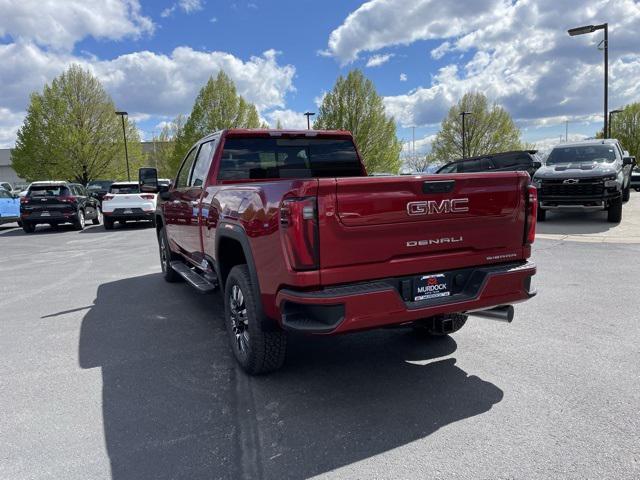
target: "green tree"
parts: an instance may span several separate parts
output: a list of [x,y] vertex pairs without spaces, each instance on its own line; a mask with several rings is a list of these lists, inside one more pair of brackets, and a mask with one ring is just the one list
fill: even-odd
[[159,134],[153,136],[151,149],[147,155],[147,164],[156,167],[160,178],[173,178],[176,173],[182,159],[174,157],[175,145],[175,139],[182,132],[185,122],[185,117],[179,114],[172,122],[165,124]]
[[[25,120],[17,135],[16,147],[12,150],[12,166],[20,176],[30,181],[46,179],[66,179],[85,184],[96,178],[126,178],[125,154],[121,119],[116,116],[113,102],[97,78],[77,65],[72,65],[69,69],[45,86],[42,93],[32,93]],[[139,135],[135,125],[127,120],[125,124],[127,135],[131,171],[134,175],[143,160]]]
[[260,119],[256,107],[238,94],[234,83],[222,69],[214,80],[212,76],[200,91],[196,99],[189,117],[175,137],[174,162],[179,164],[189,148],[202,137],[217,130],[232,128],[261,128]]
[[[611,134],[612,138],[618,139],[625,150],[629,151],[630,155],[636,157],[640,162],[640,102],[636,102],[625,106],[621,112],[612,116],[611,129]],[[599,131],[599,137],[602,138],[602,131]]]
[[438,132],[432,144],[433,155],[438,161],[445,162],[463,157],[462,146],[462,119],[461,112],[472,112],[465,119],[465,143],[466,155],[470,157],[524,148],[521,138],[521,133],[506,110],[494,103],[490,105],[486,96],[481,93],[466,93],[457,104],[451,107]]
[[378,94],[372,81],[368,79],[358,70],[350,71],[346,78],[339,76],[331,92],[326,94],[319,109],[318,116],[314,124],[314,129],[341,129],[351,131],[367,168],[368,172],[386,172],[397,173],[401,163],[400,158],[401,144],[396,135],[396,127],[394,119],[386,114],[382,99]]

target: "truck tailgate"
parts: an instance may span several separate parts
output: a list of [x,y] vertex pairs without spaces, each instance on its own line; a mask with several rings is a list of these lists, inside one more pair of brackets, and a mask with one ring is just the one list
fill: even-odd
[[[329,284],[430,272],[524,259],[523,244],[525,225],[525,195],[529,177],[524,172],[461,174],[422,176],[339,178],[334,181],[334,196],[322,195],[320,234],[320,259],[322,283]],[[330,186],[323,182],[321,190],[328,193]]]

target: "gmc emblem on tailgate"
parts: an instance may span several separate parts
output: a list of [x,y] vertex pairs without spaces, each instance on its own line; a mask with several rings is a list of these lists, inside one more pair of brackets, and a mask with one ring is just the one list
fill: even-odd
[[469,198],[459,198],[457,199],[445,199],[439,202],[433,200],[425,201],[409,202],[407,205],[407,215],[414,216],[436,214],[461,213],[465,213],[469,211],[468,202],[469,204]]

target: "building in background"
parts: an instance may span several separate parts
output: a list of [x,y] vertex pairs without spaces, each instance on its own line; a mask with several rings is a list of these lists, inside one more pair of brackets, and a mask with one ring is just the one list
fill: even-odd
[[11,165],[11,149],[6,148],[2,148],[0,151],[0,181],[7,182],[14,184],[14,183],[23,181],[16,173],[13,169]]

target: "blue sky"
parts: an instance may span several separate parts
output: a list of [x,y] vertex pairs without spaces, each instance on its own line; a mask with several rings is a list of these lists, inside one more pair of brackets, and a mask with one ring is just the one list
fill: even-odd
[[389,112],[398,120],[398,137],[408,140],[415,125],[418,151],[428,151],[430,141],[447,109],[467,91],[481,91],[506,108],[520,125],[525,140],[545,146],[558,140],[568,119],[570,137],[591,136],[602,124],[602,54],[596,48],[600,35],[569,38],[565,29],[577,25],[607,21],[611,24],[611,71],[610,108],[640,100],[640,59],[637,36],[640,27],[640,8],[637,1],[557,0],[482,0],[451,2],[428,0],[372,0],[368,2],[344,0],[251,0],[247,1],[185,0],[152,1],[140,0],[68,0],[48,4],[36,0],[6,1],[0,4],[0,119],[0,144],[10,146],[23,119],[30,91],[38,90],[71,63],[79,63],[99,77],[119,107],[130,112],[146,138],[179,113],[188,114],[198,90],[208,77],[222,68],[235,80],[241,94],[258,105],[262,118],[274,125],[278,118],[288,127],[303,127],[305,110],[317,111],[317,100],[333,85],[337,76],[359,67],[374,82]]

